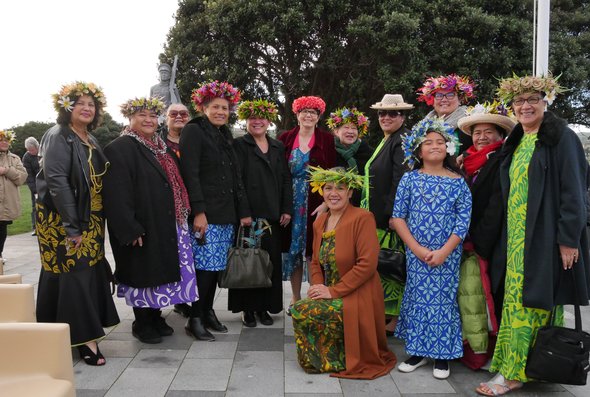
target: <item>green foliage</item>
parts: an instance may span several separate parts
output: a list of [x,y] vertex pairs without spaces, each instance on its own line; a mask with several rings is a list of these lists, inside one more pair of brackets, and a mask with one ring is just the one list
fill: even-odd
[[119,136],[124,127],[123,125],[115,121],[110,114],[105,112],[101,125],[92,133],[98,141],[101,148],[104,148],[106,145]]
[[[176,25],[169,31],[167,47],[160,60],[170,62],[175,54],[179,56],[178,86],[183,100],[188,103],[191,90],[209,79],[227,80],[244,91],[244,99],[263,97],[279,103],[280,128],[289,128],[296,124],[291,109],[292,101],[300,95],[319,95],[327,102],[328,111],[343,106],[355,106],[375,118],[368,108],[386,93],[402,93],[408,102],[416,102],[415,91],[429,75],[453,73],[471,75],[478,85],[478,101],[491,100],[499,78],[515,74],[532,73],[533,0],[508,0],[500,2],[456,0],[373,0],[181,0],[176,17]],[[556,102],[556,111],[572,122],[590,124],[588,106],[590,62],[589,51],[590,1],[557,0],[552,2],[550,68],[556,75],[562,73],[562,83],[573,89]],[[407,122],[411,125],[425,114],[428,109],[420,103]],[[376,132],[378,125],[374,122],[371,129]]]
[[19,186],[20,201],[21,207],[21,215],[10,224],[7,231],[9,236],[15,235],[27,232],[30,233],[32,229],[31,220],[31,216],[32,206],[30,190],[26,184],[22,184],[24,185]]

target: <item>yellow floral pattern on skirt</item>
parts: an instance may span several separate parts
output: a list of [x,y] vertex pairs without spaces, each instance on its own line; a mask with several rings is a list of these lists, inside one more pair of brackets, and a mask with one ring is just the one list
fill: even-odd
[[[528,166],[534,150],[538,134],[530,134],[524,136],[514,153],[509,173],[511,183],[508,201],[508,226],[507,263],[504,301],[502,311],[502,319],[492,362],[490,372],[499,372],[507,379],[525,382],[529,380],[525,374],[528,353],[539,328],[547,324],[551,312],[546,310],[522,307],[522,297],[524,274],[524,249],[528,191]],[[563,307],[556,307],[556,324],[563,324]]]
[[[342,299],[322,299],[314,300],[307,298],[295,303],[292,309],[292,316],[297,349],[297,360],[306,373],[340,372],[346,369],[345,359]],[[331,286],[337,283],[340,279],[335,259],[335,230],[323,233],[318,260],[324,269],[325,279],[325,285]]]
[[102,214],[102,197],[96,184],[93,183],[91,190],[91,211],[88,229],[82,232],[82,243],[77,250],[66,241],[66,232],[62,224],[61,217],[58,213],[50,210],[40,203],[36,203],[36,229],[40,248],[43,270],[55,273],[64,273],[72,271],[79,266],[93,266],[104,259],[104,220]]

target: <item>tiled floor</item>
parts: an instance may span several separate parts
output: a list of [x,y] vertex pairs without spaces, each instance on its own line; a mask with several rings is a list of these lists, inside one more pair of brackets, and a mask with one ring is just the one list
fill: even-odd
[[[275,324],[269,327],[259,325],[255,328],[242,327],[239,315],[227,311],[227,290],[220,290],[214,305],[218,316],[229,328],[228,334],[216,334],[216,342],[196,341],[184,333],[184,319],[169,310],[163,312],[175,333],[156,346],[140,343],[131,335],[132,311],[121,299],[115,299],[122,322],[108,331],[107,337],[99,344],[108,361],[104,367],[90,367],[76,358],[74,368],[78,397],[151,397],[217,397],[226,396],[263,397],[286,396],[292,397],[415,396],[475,396],[474,388],[478,383],[490,379],[490,374],[483,371],[474,372],[455,362],[451,364],[452,375],[447,381],[433,379],[430,366],[423,367],[411,374],[403,374],[395,370],[387,376],[371,381],[337,379],[324,375],[308,375],[301,370],[297,363],[291,321],[282,314],[273,316]],[[26,283],[37,284],[39,260],[35,238],[27,234],[9,237],[4,253],[6,260],[5,273],[21,273]],[[530,383],[512,396],[590,396],[590,386],[579,387],[548,384]],[[401,342],[390,337],[390,346],[401,360],[406,358]],[[590,309],[585,306],[582,310],[586,329],[590,326]],[[285,302],[290,299],[289,283],[285,283]],[[568,322],[572,322],[571,308],[568,308]]]

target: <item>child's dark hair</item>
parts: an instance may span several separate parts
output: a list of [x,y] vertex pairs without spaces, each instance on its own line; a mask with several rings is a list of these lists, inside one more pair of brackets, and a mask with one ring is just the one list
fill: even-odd
[[[456,156],[450,154],[446,151],[446,155],[443,161],[443,167],[465,178],[465,174],[457,165]],[[423,168],[424,164],[422,158],[420,154],[422,143],[417,146],[413,153],[415,160],[416,158],[413,168],[415,170]],[[430,131],[427,133],[434,132],[439,132],[435,131]]]

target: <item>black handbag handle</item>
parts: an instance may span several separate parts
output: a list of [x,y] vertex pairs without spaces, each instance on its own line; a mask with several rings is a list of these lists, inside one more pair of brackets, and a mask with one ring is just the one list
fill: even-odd
[[[582,332],[582,320],[579,302],[579,295],[578,288],[576,282],[574,273],[573,268],[565,271],[570,274],[573,282],[573,286],[575,298],[574,310],[575,318],[575,330],[578,332]],[[554,326],[555,312],[555,305],[551,312],[551,316],[548,323]]]
[[388,236],[389,236],[389,239],[388,248],[391,248],[393,244],[393,232],[389,229],[388,229],[381,239],[379,245],[381,248],[383,244],[383,243]]

